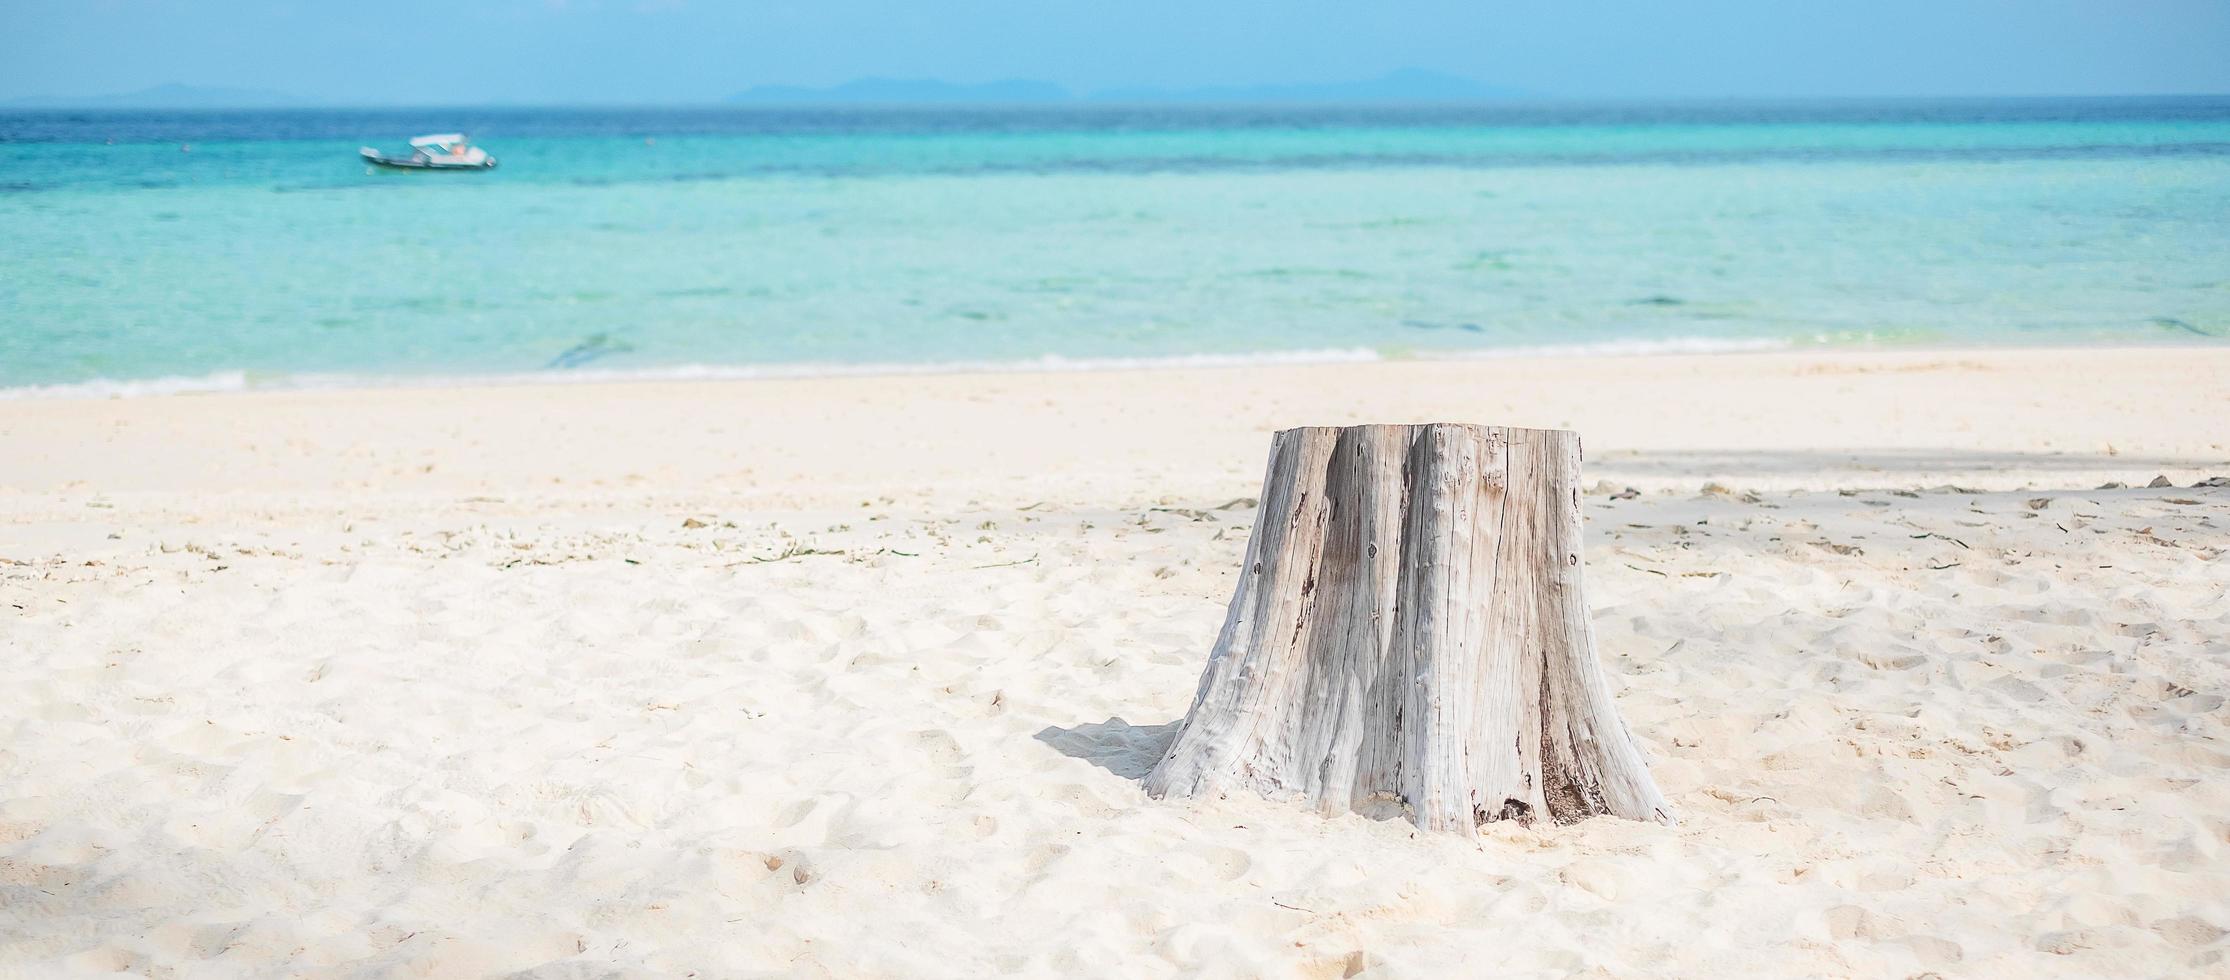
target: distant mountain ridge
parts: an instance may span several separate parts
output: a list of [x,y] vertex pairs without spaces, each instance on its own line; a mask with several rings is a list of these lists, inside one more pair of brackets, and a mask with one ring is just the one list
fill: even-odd
[[1410,103],[1489,101],[1529,97],[1534,93],[1420,69],[1406,69],[1360,81],[1172,88],[1127,87],[1077,94],[1055,83],[1033,80],[1003,80],[973,85],[918,79],[869,78],[827,87],[779,85],[758,86],[732,96],[730,102],[769,104],[1031,104],[1080,102],[1113,103]]
[[1153,102],[1228,102],[1335,103],[1346,102],[1395,103],[1485,101],[1530,97],[1535,94],[1516,88],[1489,85],[1462,77],[1419,69],[1402,69],[1377,78],[1343,82],[1241,85],[1175,89],[1125,88],[1094,93],[1094,101]]
[[728,102],[769,103],[1029,103],[1068,101],[1074,97],[1068,90],[1050,82],[1027,80],[1007,80],[970,84],[921,79],[867,78],[823,88],[783,85],[758,86],[730,97]]
[[41,96],[9,100],[5,104],[12,107],[39,108],[139,108],[162,109],[193,108],[267,108],[311,105],[312,101],[281,93],[263,90],[199,86],[171,83],[132,92],[89,96]]

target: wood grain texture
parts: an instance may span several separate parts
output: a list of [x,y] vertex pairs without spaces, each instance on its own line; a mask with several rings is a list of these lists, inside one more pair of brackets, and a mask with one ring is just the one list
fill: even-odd
[[1620,719],[1596,655],[1582,587],[1579,439],[1569,431],[1431,424],[1292,429],[1276,434],[1244,567],[1191,708],[1168,751],[1144,781],[1149,794],[1182,797],[1238,791],[1303,799],[1322,811],[1404,817],[1423,829],[1466,832],[1495,819],[1572,821],[1603,814],[1670,823],[1669,809],[1649,777],[1642,752]]

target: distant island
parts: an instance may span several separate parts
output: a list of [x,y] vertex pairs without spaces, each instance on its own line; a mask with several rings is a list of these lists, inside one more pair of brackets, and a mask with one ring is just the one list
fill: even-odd
[[1063,102],[1075,98],[1067,89],[1046,81],[1010,80],[973,84],[963,84],[932,80],[868,78],[823,88],[783,85],[758,86],[728,98],[731,103],[766,103],[939,104],[954,103],[1005,104]]
[[1535,97],[1539,94],[1515,88],[1495,86],[1452,75],[1419,69],[1403,69],[1376,78],[1344,82],[1240,85],[1177,89],[1130,88],[1106,90],[1090,96],[1094,101],[1146,103],[1168,102],[1273,103],[1420,103],[1489,101]]
[[199,86],[171,83],[131,92],[88,96],[39,96],[9,100],[4,104],[11,107],[33,108],[177,109],[271,108],[309,105],[310,101],[286,94],[262,90]]
[[765,104],[1048,104],[1080,102],[1148,104],[1169,103],[1438,103],[1488,101],[1533,97],[1533,93],[1419,69],[1405,69],[1376,78],[1347,82],[1272,84],[1186,88],[1118,88],[1078,94],[1049,81],[1006,80],[975,84],[913,79],[869,78],[827,87],[780,85],[758,86],[732,96],[729,102]]

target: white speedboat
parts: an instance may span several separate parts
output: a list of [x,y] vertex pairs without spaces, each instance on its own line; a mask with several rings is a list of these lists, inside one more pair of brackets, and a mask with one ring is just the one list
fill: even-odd
[[464,135],[451,133],[419,136],[411,140],[412,153],[408,157],[391,156],[369,146],[360,148],[360,156],[371,165],[397,169],[428,170],[486,170],[496,167],[497,160],[478,147],[472,146]]

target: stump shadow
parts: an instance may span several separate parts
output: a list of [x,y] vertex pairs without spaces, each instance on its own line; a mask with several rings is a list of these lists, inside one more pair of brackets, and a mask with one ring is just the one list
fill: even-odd
[[1049,726],[1034,735],[1035,739],[1070,757],[1084,760],[1127,780],[1140,781],[1146,776],[1167,750],[1182,723],[1181,719],[1158,725],[1134,726],[1118,716],[1104,722],[1083,723],[1067,728]]

